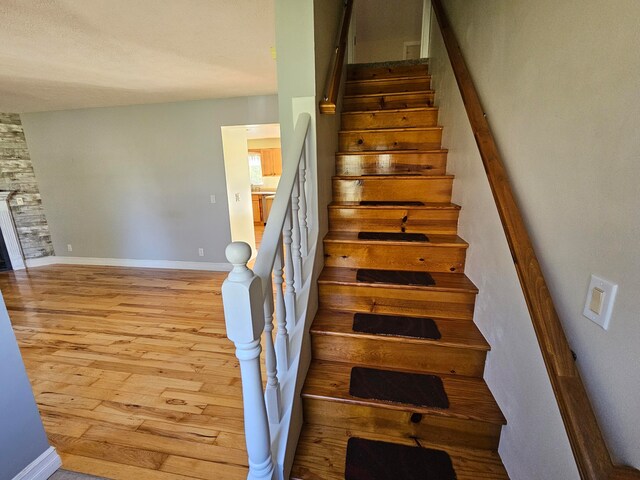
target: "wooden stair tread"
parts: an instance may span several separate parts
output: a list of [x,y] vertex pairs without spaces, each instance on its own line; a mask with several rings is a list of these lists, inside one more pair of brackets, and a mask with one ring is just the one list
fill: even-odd
[[449,180],[453,180],[454,176],[452,175],[414,175],[392,174],[383,174],[381,175],[359,175],[353,176],[337,175],[333,177],[333,180],[344,180],[348,181],[359,180],[414,180],[425,180],[429,181],[446,179]]
[[368,98],[379,97],[403,96],[426,95],[430,95],[436,93],[431,89],[426,90],[420,90],[404,92],[377,93],[366,94],[362,94],[344,95],[345,100],[346,99]]
[[426,74],[422,74],[420,75],[406,75],[394,77],[373,78],[363,79],[349,79],[345,81],[347,85],[379,83],[396,82],[430,79],[432,75]]
[[352,151],[336,152],[335,156],[352,156],[375,155],[394,155],[392,156],[407,154],[423,154],[444,153],[448,153],[448,149],[429,149],[428,150],[412,149],[400,150],[402,149],[394,150],[375,150],[365,151],[365,150],[354,152]]
[[343,208],[356,209],[373,209],[382,210],[386,209],[399,210],[409,210],[407,209],[416,210],[416,209],[423,210],[459,210],[462,208],[458,205],[453,203],[440,202],[429,202],[422,205],[361,205],[360,202],[333,202],[327,207],[330,209],[339,209]]
[[474,323],[465,320],[445,319],[433,319],[442,337],[437,340],[414,338],[386,335],[378,335],[352,331],[354,312],[342,312],[324,309],[318,311],[311,327],[312,334],[317,335],[339,336],[371,339],[390,342],[419,344],[432,344],[444,346],[462,347],[477,350],[490,351],[490,346]]
[[400,371],[409,373],[428,374],[436,375],[441,378],[449,401],[449,408],[445,409],[388,402],[379,400],[355,397],[349,393],[351,373],[351,369],[357,365],[345,363],[315,360],[310,367],[302,393],[302,398],[312,398],[336,402],[370,406],[387,409],[407,411],[428,415],[466,419],[471,419],[483,422],[504,425],[506,421],[495,400],[484,381],[478,378],[419,371],[412,371],[375,367],[379,370]]
[[[443,130],[443,126],[435,126],[431,127],[397,127],[387,128],[365,129],[343,130],[339,131],[339,134],[372,133],[380,133],[387,134],[391,133],[410,132],[433,131],[439,131]],[[390,151],[394,152],[397,150],[392,150]],[[414,149],[409,151],[415,151]],[[361,153],[363,151],[357,151]]]
[[[374,110],[367,110],[357,111],[355,110],[342,112],[341,115],[359,115],[382,114],[405,113],[410,112],[433,111],[438,111],[440,107],[430,106],[421,106],[417,107],[410,107],[384,110],[380,109]],[[404,92],[398,92],[401,93],[406,93]]]
[[465,274],[457,273],[447,273],[431,272],[431,276],[435,281],[437,285],[425,287],[410,285],[387,284],[358,282],[356,279],[357,268],[325,267],[322,272],[318,280],[319,283],[332,283],[356,286],[370,286],[388,289],[392,288],[440,291],[455,291],[471,293],[477,293],[478,289]]
[[[357,433],[346,429],[312,425],[306,425],[300,437],[291,475],[291,480],[344,480],[345,476],[346,453],[348,439],[352,436],[412,446],[416,446],[415,440],[411,438],[396,437],[377,433]],[[423,447],[436,449],[445,451],[450,455],[458,480],[508,480],[508,475],[497,452],[491,451],[440,445],[424,441],[419,441]]]
[[365,240],[357,238],[359,232],[339,231],[337,232],[329,232],[324,238],[324,242],[345,243],[362,243],[373,244],[396,245],[410,245],[446,247],[461,248],[468,248],[468,243],[456,235],[450,235],[432,234],[428,235],[428,241],[414,241],[410,242],[404,241],[397,241]]

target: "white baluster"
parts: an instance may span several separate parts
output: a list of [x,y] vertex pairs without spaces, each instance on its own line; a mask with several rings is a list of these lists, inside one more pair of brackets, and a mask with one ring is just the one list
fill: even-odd
[[289,361],[289,338],[287,328],[287,314],[283,291],[284,278],[283,280],[284,256],[282,238],[280,238],[276,252],[274,268],[274,281],[276,288],[276,314],[277,324],[276,347],[276,352],[278,371],[282,373],[288,371]]
[[295,324],[297,322],[296,309],[296,287],[294,271],[294,263],[292,249],[292,232],[291,207],[289,204],[285,218],[283,233],[283,240],[285,252],[284,262],[285,264],[285,276],[286,284],[285,293],[286,317]]
[[297,178],[294,182],[291,201],[292,211],[291,215],[292,219],[292,246],[293,262],[295,278],[295,283],[298,287],[298,289],[302,288],[302,263],[300,242],[301,236],[300,232],[299,211],[299,202],[298,183]]
[[264,327],[263,298],[261,280],[246,265],[251,256],[251,247],[243,242],[234,242],[227,246],[225,253],[228,260],[233,265],[233,269],[223,284],[222,291],[227,337],[235,343],[237,357],[240,363],[243,395],[245,438],[247,448],[249,468],[248,480],[275,480],[275,471],[271,453],[271,439],[262,385],[260,366],[260,337]]
[[308,254],[308,234],[307,211],[306,189],[305,191],[306,181],[307,148],[308,142],[305,142],[305,147],[303,150],[299,166],[298,182],[299,186],[299,205],[300,207],[299,212],[302,255],[306,257]]
[[264,303],[265,326],[264,330],[265,340],[265,346],[267,382],[265,394],[265,398],[268,418],[270,423],[279,423],[281,416],[281,392],[277,374],[276,355],[273,338],[273,314],[274,313],[272,284],[269,285]]

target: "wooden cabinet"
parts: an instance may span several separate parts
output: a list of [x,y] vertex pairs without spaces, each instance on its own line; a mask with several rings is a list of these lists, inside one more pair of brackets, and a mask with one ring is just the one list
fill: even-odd
[[266,148],[264,149],[251,149],[248,151],[260,154],[261,160],[262,176],[278,176],[282,174],[282,167],[281,148]]
[[252,194],[252,205],[254,224],[263,224],[262,215],[263,217],[262,208],[262,195],[258,195]]
[[256,194],[252,194],[252,205],[254,224],[261,225],[266,223],[275,197],[274,195]]

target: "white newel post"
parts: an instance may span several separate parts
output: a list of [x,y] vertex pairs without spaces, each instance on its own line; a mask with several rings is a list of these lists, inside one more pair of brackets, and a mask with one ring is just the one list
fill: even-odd
[[0,191],[0,227],[13,270],[25,269],[25,264],[15,225],[8,200],[13,192],[5,191]]
[[222,291],[227,337],[235,343],[237,357],[240,363],[242,381],[245,431],[249,468],[248,480],[275,480],[275,471],[271,453],[271,442],[260,369],[260,355],[261,351],[260,340],[265,324],[263,308],[263,298],[261,280],[246,265],[251,256],[251,247],[243,242],[233,242],[227,246],[225,253],[228,260],[234,267],[222,286]]

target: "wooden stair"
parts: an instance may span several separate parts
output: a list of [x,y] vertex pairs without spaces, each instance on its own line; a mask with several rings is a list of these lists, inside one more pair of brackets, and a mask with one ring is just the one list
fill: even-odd
[[[305,420],[290,478],[302,480],[344,480],[349,437],[438,450],[447,453],[458,479],[508,479],[497,452],[501,429],[506,421],[482,377],[489,345],[472,321],[477,287],[463,274],[468,244],[456,234],[460,207],[450,202],[454,177],[446,174],[447,151],[441,148],[442,128],[437,125],[438,111],[432,106],[433,96],[426,64],[397,63],[389,65],[349,66],[333,188],[333,202],[329,207],[329,232],[324,240],[325,267],[319,279],[320,308],[311,327],[312,361],[302,393]],[[424,402],[431,394],[445,400],[443,404]],[[390,478],[381,472],[374,480]],[[375,383],[362,386],[363,379]],[[433,391],[423,386],[434,384]]]

